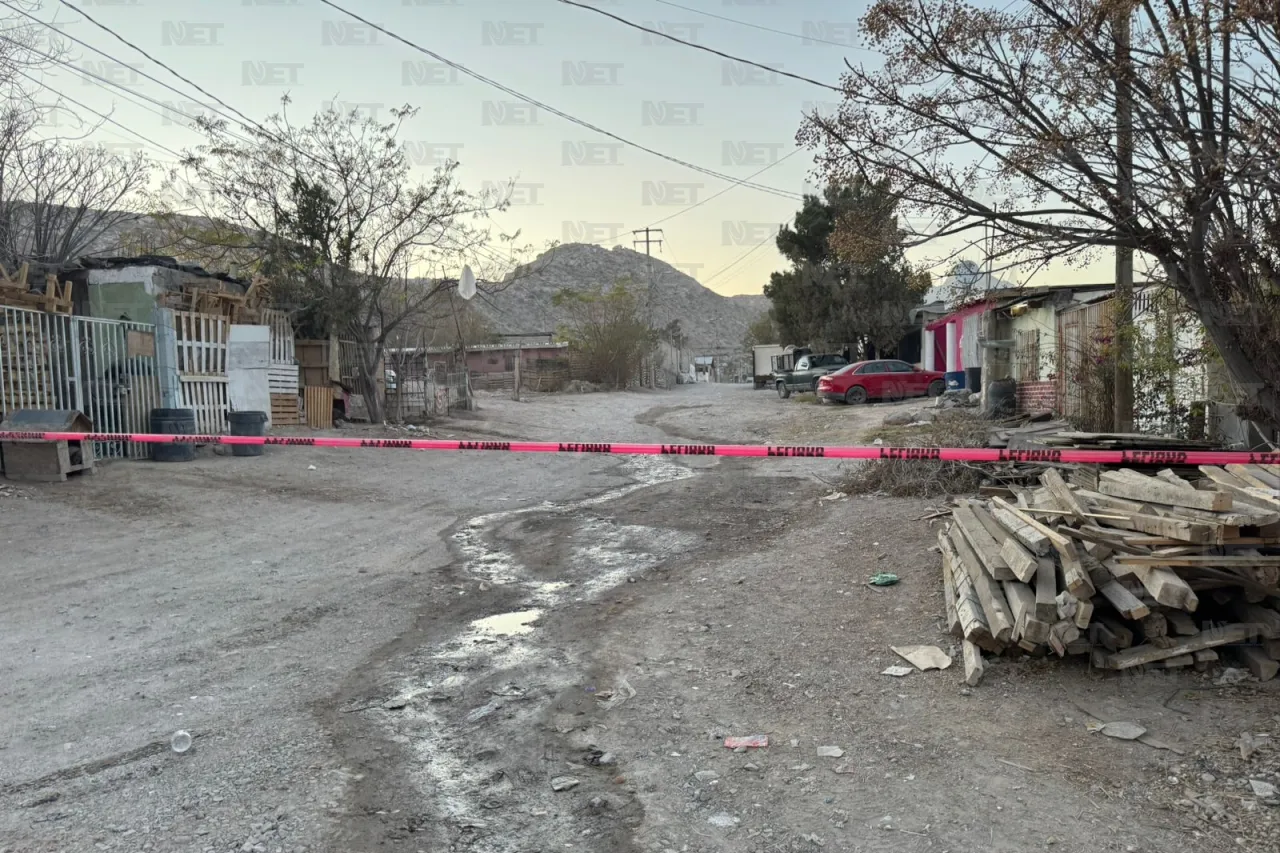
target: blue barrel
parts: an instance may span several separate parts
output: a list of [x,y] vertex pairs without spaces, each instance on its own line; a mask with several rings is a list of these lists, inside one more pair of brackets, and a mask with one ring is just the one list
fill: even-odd
[[[266,413],[261,411],[243,411],[241,412],[227,412],[227,418],[230,429],[230,434],[234,436],[266,436],[268,417]],[[251,457],[263,455],[264,445],[246,445],[234,444],[232,448],[232,455],[238,457]]]
[[945,372],[944,377],[947,390],[962,390],[965,386],[965,370]]
[[[177,409],[155,408],[150,413],[150,432],[154,434],[169,435],[192,435],[196,433],[196,420],[195,411],[191,409]],[[195,445],[191,443],[177,443],[173,444],[150,444],[150,459],[159,462],[181,462],[195,460]]]

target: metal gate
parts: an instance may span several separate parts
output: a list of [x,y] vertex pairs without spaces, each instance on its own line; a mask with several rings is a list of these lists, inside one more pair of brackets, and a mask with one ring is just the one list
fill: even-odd
[[[87,415],[98,432],[149,432],[150,411],[161,404],[156,361],[155,327],[147,324],[60,315],[0,306],[0,413],[18,409],[76,409]],[[94,446],[96,458],[147,457],[148,450],[145,445],[101,441]]]

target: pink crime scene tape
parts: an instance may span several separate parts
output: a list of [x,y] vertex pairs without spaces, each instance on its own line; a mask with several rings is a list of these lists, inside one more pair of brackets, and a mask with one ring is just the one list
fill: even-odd
[[1022,450],[977,448],[921,448],[878,446],[833,446],[577,442],[489,441],[328,437],[133,434],[26,431],[0,431],[0,441],[84,441],[165,444],[173,443],[320,447],[366,449],[403,449],[437,451],[492,451],[522,453],[586,453],[632,455],[666,455],[848,459],[874,459],[907,461],[1024,462],[1087,463],[1164,466],[1175,465],[1216,465],[1239,464],[1280,465],[1280,452],[1224,451],[1046,449]]

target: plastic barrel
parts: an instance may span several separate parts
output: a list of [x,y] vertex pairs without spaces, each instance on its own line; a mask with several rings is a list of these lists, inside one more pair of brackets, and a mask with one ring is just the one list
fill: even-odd
[[994,416],[1012,415],[1016,410],[1016,381],[1010,378],[992,380],[989,384],[987,390],[986,409],[987,413]]
[[[261,411],[244,411],[240,412],[227,412],[227,418],[230,428],[230,434],[234,436],[265,436],[268,417],[266,413]],[[263,455],[264,449],[262,445],[237,445],[232,445],[232,455],[239,457],[250,457]]]
[[[177,409],[157,408],[151,410],[150,421],[150,432],[154,434],[171,435],[191,435],[196,433],[196,420],[195,411],[191,409]],[[191,443],[179,443],[175,444],[150,444],[150,459],[159,462],[179,462],[190,461],[195,458],[195,445]]]
[[979,393],[982,391],[981,382],[981,367],[972,367],[964,369],[965,379],[965,387],[972,392]]
[[961,370],[948,372],[944,373],[944,378],[947,390],[957,390],[965,388],[965,372]]

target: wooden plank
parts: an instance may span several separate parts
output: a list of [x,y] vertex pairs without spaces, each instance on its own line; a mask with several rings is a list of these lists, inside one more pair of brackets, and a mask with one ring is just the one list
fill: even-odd
[[1038,560],[1035,589],[1036,611],[1036,616],[1038,620],[1051,624],[1056,619],[1056,600],[1057,588],[1056,565],[1055,560],[1051,557],[1041,556]]
[[1091,598],[1097,593],[1088,573],[1085,569],[1073,541],[1064,538],[1061,543],[1055,542],[1055,546],[1058,551],[1063,571],[1064,582],[1068,591],[1077,598],[1084,600]]
[[1213,481],[1215,490],[1224,491],[1232,495],[1234,499],[1241,499],[1248,503],[1270,509],[1280,509],[1280,499],[1275,498],[1269,489],[1257,489],[1234,475],[1221,468],[1206,465],[1198,467],[1200,471]]
[[1103,668],[1121,670],[1143,665],[1200,650],[1244,641],[1256,632],[1255,626],[1244,624],[1231,624],[1218,627],[1178,641],[1168,648],[1157,648],[1147,644],[1110,654],[1095,656],[1095,662]]
[[1065,509],[1078,524],[1086,523],[1086,511],[1057,470],[1049,468],[1041,476],[1041,481],[1049,490],[1061,508]]
[[1026,525],[1031,527],[1047,539],[1061,553],[1062,548],[1072,548],[1073,554],[1072,542],[1068,537],[1037,521],[1024,511],[1014,507],[997,497],[992,499],[992,504],[1003,508],[1012,514]]
[[962,533],[954,525],[949,534],[956,551],[958,559],[955,564],[958,572],[962,569],[967,573],[980,603],[992,636],[1001,643],[1009,643],[1013,632],[1013,622],[1002,592],[992,577],[983,567]]
[[1118,613],[1128,619],[1138,620],[1151,613],[1149,608],[1115,579],[1098,587],[1098,593],[1110,603]]
[[1263,639],[1259,645],[1267,655],[1274,660],[1280,660],[1280,639]]
[[980,649],[977,645],[965,639],[962,644],[962,650],[965,673],[964,679],[966,686],[975,687],[981,682],[984,672],[984,666]]
[[937,534],[940,549],[952,567],[952,576],[956,592],[957,615],[960,621],[963,638],[997,654],[1002,650],[1002,645],[992,636],[988,622],[968,574],[959,563],[960,557],[956,552],[951,537],[947,531],[939,530]]
[[1093,625],[1102,624],[1116,639],[1116,643],[1120,649],[1132,647],[1134,640],[1133,631],[1124,623],[1108,614],[1096,615]]
[[1074,623],[1076,627],[1082,630],[1087,629],[1090,624],[1095,607],[1092,600],[1079,600],[1074,618]]
[[945,607],[948,629],[949,633],[958,638],[963,638],[963,633],[957,609],[956,595],[952,571],[951,552],[945,550],[941,552]]
[[1207,511],[1219,512],[1231,509],[1233,505],[1232,496],[1224,492],[1188,491],[1151,477],[1138,476],[1143,480],[1124,476],[1119,472],[1107,471],[1099,476],[1099,491],[1104,494],[1129,499],[1172,506],[1192,508]]
[[1223,528],[1192,521],[1145,514],[1133,514],[1122,520],[1112,520],[1111,525],[1182,542],[1198,544],[1207,544],[1219,542],[1224,538]]
[[1272,659],[1258,646],[1249,645],[1237,647],[1233,649],[1235,655],[1249,670],[1253,675],[1261,681],[1268,681],[1274,678],[1280,670],[1280,663]]
[[1162,663],[1165,669],[1170,669],[1181,668],[1194,665],[1195,659],[1193,654],[1185,654],[1165,659]]
[[1010,535],[1005,540],[999,552],[1017,579],[1023,583],[1031,582],[1036,576],[1040,560],[1020,542],[1014,536]]
[[977,517],[972,506],[962,502],[953,508],[952,516],[956,526],[966,539],[983,567],[995,581],[1016,580],[1016,576],[1000,553],[1000,545]]
[[1233,611],[1238,621],[1242,623],[1250,623],[1255,625],[1261,637],[1268,640],[1275,639],[1280,639],[1280,613],[1263,605],[1236,600],[1233,604]]
[[1015,581],[1007,581],[1002,584],[1015,625],[1015,636],[1027,641],[1034,645],[1048,641],[1049,623],[1040,621],[1036,616],[1036,605],[1035,594],[1027,584]]
[[1280,567],[1280,555],[1224,555],[1202,554],[1183,556],[1158,556],[1118,555],[1112,558],[1117,563],[1134,566],[1170,566],[1193,567]]
[[1105,562],[1106,567],[1117,577],[1134,577],[1155,601],[1164,606],[1194,612],[1198,606],[1198,596],[1184,580],[1168,569],[1153,565],[1135,565],[1125,562],[1120,555]]
[[1118,651],[1121,647],[1115,634],[1106,625],[1101,622],[1094,622],[1090,624],[1088,631],[1088,637],[1093,645],[1100,645],[1112,652]]
[[1008,509],[1010,505],[1006,502],[1001,506],[993,502],[990,510],[993,517],[1016,538],[1025,547],[1038,558],[1051,554],[1052,546],[1048,537],[1034,527],[1025,523],[1022,519]]
[[1199,629],[1194,620],[1189,614],[1181,610],[1171,610],[1164,613],[1172,633],[1181,636],[1189,636],[1198,633]]

